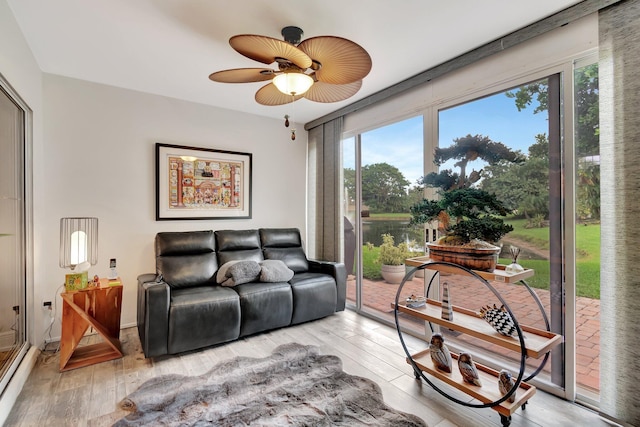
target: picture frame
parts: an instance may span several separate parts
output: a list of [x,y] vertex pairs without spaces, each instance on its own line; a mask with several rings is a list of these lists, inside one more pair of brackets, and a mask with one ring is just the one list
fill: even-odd
[[250,219],[252,212],[251,204],[252,194],[252,154],[240,152],[198,147],[193,147],[159,143],[155,144],[156,174],[156,220]]

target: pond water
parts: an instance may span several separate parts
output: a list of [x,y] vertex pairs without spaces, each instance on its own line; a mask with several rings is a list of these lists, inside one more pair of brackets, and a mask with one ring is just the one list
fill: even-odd
[[366,245],[367,241],[379,247],[382,243],[382,234],[391,234],[394,238],[395,243],[415,241],[418,247],[423,247],[422,239],[423,233],[421,229],[417,229],[409,226],[409,220],[374,220],[363,218],[363,241]]

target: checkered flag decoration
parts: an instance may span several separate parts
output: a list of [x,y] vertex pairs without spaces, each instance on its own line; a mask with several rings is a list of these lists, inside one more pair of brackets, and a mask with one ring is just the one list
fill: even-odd
[[480,308],[480,316],[484,319],[499,333],[506,336],[517,337],[517,330],[513,321],[510,315],[504,307],[497,308],[494,303],[493,307],[488,306]]

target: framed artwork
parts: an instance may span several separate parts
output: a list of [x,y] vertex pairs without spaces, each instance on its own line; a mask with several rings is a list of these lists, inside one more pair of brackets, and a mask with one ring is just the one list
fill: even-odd
[[156,220],[251,219],[251,198],[252,154],[221,150],[156,143]]

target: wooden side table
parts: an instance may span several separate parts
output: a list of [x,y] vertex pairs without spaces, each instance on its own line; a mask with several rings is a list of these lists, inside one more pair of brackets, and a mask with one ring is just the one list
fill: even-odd
[[[66,292],[61,294],[63,302],[62,317],[62,329],[60,347],[60,371],[65,371],[119,358],[123,355],[119,339],[122,295],[123,287],[119,277],[115,282],[101,277],[99,286],[76,291]],[[104,341],[100,343],[77,347],[89,326],[93,327]]]

